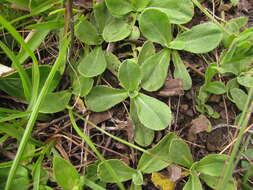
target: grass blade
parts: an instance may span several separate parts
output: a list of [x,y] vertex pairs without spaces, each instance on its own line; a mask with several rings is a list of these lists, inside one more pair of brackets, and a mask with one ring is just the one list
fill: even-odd
[[11,186],[12,181],[14,177],[23,153],[28,140],[29,139],[34,125],[37,118],[39,112],[39,108],[46,95],[48,92],[49,87],[57,71],[61,65],[62,61],[64,60],[63,57],[66,56],[67,52],[67,48],[69,43],[69,39],[65,38],[63,41],[62,47],[60,49],[59,55],[49,74],[45,83],[39,95],[37,100],[36,100],[34,105],[29,119],[22,138],[15,158],[11,167],[9,175],[6,183],[5,190],[9,190]]

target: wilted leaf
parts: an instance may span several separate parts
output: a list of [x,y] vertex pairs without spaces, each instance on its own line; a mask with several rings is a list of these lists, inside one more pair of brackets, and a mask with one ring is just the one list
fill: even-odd
[[175,182],[170,179],[169,176],[166,176],[161,173],[152,173],[152,175],[151,179],[154,185],[162,190],[174,190],[175,186]]
[[158,95],[160,96],[167,97],[174,96],[178,96],[183,94],[183,81],[180,79],[172,79],[168,78],[165,83],[163,87],[158,91]]

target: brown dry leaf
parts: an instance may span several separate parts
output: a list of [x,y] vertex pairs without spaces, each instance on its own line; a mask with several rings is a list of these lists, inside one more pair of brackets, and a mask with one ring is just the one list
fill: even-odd
[[[95,124],[99,124],[100,123],[108,120],[111,119],[111,114],[107,111],[104,112],[92,113],[89,118],[89,121]],[[90,125],[87,126],[90,127]]]
[[74,4],[75,4],[79,6],[81,6],[85,8],[92,8],[93,4],[92,0],[74,0]]
[[174,190],[175,186],[175,182],[171,180],[169,176],[161,174],[162,173],[152,173],[151,180],[155,186],[161,189],[162,190]]
[[175,182],[179,180],[182,176],[182,169],[176,165],[175,164],[171,164],[167,169],[169,172],[170,177],[171,181]]
[[163,88],[160,91],[159,89],[158,95],[161,96],[165,97],[174,96],[182,95],[183,93],[183,83],[182,79],[170,79],[168,78],[165,83]]
[[190,141],[194,141],[196,138],[196,134],[201,133],[199,132],[210,131],[211,127],[211,123],[210,122],[204,115],[200,115],[199,117],[193,120],[192,119],[191,126],[191,127],[188,134],[188,140]]

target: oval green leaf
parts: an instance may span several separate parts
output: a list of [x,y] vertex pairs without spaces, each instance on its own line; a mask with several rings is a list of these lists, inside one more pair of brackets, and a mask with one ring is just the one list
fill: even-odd
[[169,165],[171,164],[171,162],[169,158],[169,149],[172,139],[179,138],[171,132],[164,137],[152,148],[148,150],[147,151],[151,154],[143,153],[138,163],[137,169],[143,172],[144,173],[151,173],[159,171],[165,168]]
[[237,77],[237,80],[239,84],[245,87],[252,88],[253,86],[253,76],[249,75],[241,75]]
[[140,17],[139,23],[142,34],[148,39],[153,42],[159,43],[160,44],[167,47],[172,39],[171,31],[171,27],[168,16],[165,13],[158,9],[153,8],[149,8],[144,10]]
[[110,174],[107,169],[106,164],[110,164],[118,177],[119,181],[122,182],[132,179],[133,175],[135,175],[137,171],[135,169],[131,168],[120,160],[116,159],[109,159],[111,160],[106,160],[102,162],[98,165],[98,175],[101,180],[108,183],[116,183],[115,179]]
[[242,111],[244,110],[245,104],[246,104],[248,95],[242,90],[238,88],[233,88],[230,90],[230,94],[232,98],[234,103],[236,104],[237,108],[241,110]]
[[81,97],[83,97],[87,95],[91,90],[93,86],[94,80],[92,78],[88,78],[81,76],[79,78],[75,78],[72,84],[73,91],[72,92],[72,93]]
[[67,106],[69,102],[71,97],[71,93],[69,91],[65,90],[65,91],[56,92],[54,93],[50,93],[46,95],[44,100],[40,108],[40,113],[54,113],[59,112],[65,109]]
[[168,68],[170,63],[170,51],[166,49],[165,49],[152,56],[143,63],[141,67],[142,75],[142,85],[141,83],[142,88],[148,91],[155,91],[162,87],[164,83],[166,80],[168,72]]
[[150,41],[146,41],[143,45],[139,53],[138,58],[138,64],[141,65],[151,56],[155,54],[156,51],[154,46],[152,42]]
[[135,99],[134,97],[134,102],[136,106],[137,110],[137,114],[139,119],[144,126],[150,129],[155,130],[162,130],[164,129],[171,123],[172,119],[172,114],[170,108],[164,103],[154,98],[140,93]]
[[229,158],[228,157],[227,155],[217,154],[210,154],[206,156],[194,165],[194,170],[195,170],[203,174],[209,175],[212,176],[217,176],[217,177],[222,175],[222,172],[225,165],[225,161]]
[[67,161],[60,157],[56,156],[55,155],[53,162],[53,170],[54,174],[57,184],[63,188],[65,190],[71,190],[78,186],[79,180],[79,174],[75,168],[73,167],[71,163]]
[[89,45],[98,45],[102,44],[103,40],[99,34],[96,28],[93,24],[86,20],[83,20],[78,26],[75,34],[78,39],[85,43]]
[[206,53],[212,50],[218,46],[222,39],[223,35],[222,31],[221,30],[216,24],[212,23],[205,23],[193,27],[189,30],[178,35],[176,39],[169,45],[169,48],[175,49],[179,49],[177,44],[174,48],[174,44],[180,43],[184,43],[184,46],[182,46],[182,49],[193,53]]
[[[131,15],[130,16],[120,17],[122,18],[111,17],[111,18],[107,23],[103,31],[103,37],[106,42],[116,42],[124,39],[130,35],[132,31],[134,22],[134,20]],[[133,20],[131,21],[129,23],[129,20]]]
[[174,24],[183,24],[189,22],[192,18],[194,14],[194,7],[192,2],[190,1],[192,0],[152,0],[150,4],[149,3],[149,7],[156,7],[160,8],[167,14],[170,19],[170,22]]
[[115,105],[125,100],[128,96],[128,95],[127,91],[123,90],[115,89],[104,86],[97,86],[93,88],[89,94],[86,99],[86,104],[89,109],[96,112],[100,112],[105,111],[109,109]]
[[226,92],[226,88],[225,84],[219,81],[216,81],[212,82],[208,82],[204,88],[203,89],[208,92],[214,94],[218,95],[223,94]]
[[80,74],[81,74],[85,77],[93,77],[99,75],[105,71],[106,67],[106,61],[104,53],[101,47],[96,47],[95,49],[82,59],[78,66],[78,70]]
[[134,8],[130,1],[128,0],[105,0],[107,7],[112,14],[117,15],[121,15],[119,16],[125,15],[130,12],[134,10]]
[[203,190],[202,185],[198,176],[194,171],[190,176],[189,180],[188,180],[183,189],[184,190]]
[[119,75],[118,77],[123,87],[128,90],[132,91],[134,90],[138,90],[138,87],[141,81],[141,71],[139,65],[138,65],[132,60],[128,60],[130,59],[126,60],[121,64],[119,71]]

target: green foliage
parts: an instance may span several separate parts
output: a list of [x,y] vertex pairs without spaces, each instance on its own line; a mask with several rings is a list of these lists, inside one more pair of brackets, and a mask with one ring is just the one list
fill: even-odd
[[77,190],[79,185],[79,178],[80,178],[79,174],[76,169],[72,166],[73,165],[61,157],[55,156],[53,162],[53,168],[54,176],[58,184],[65,190]]
[[86,56],[81,60],[78,66],[78,69],[79,73],[85,77],[93,77],[98,75],[104,72],[106,68],[106,59],[103,51],[101,47],[97,47],[93,50]]
[[188,51],[194,53],[206,53],[212,50],[218,46],[221,41],[223,36],[222,32],[218,26],[216,24],[212,23],[205,23],[193,27],[189,30],[182,33],[178,35],[176,39],[169,44],[169,47],[173,49],[182,50]]
[[199,178],[197,175],[197,173],[193,172],[190,176],[189,180],[188,180],[183,189],[184,190],[203,190],[203,188]]
[[[153,8],[149,8],[149,9],[144,10],[140,17],[139,23],[142,34],[149,40],[153,42],[159,43],[163,45],[164,46],[168,46],[169,42],[172,40],[172,36],[170,30],[171,27],[168,16],[165,13],[158,9]],[[159,22],[156,21],[159,20]]]

